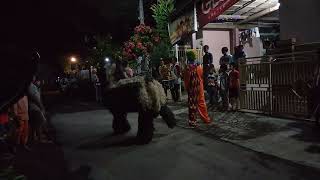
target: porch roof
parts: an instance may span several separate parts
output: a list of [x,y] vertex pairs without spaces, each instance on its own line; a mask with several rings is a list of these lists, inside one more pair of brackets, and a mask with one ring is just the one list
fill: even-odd
[[232,6],[217,18],[217,20],[227,21],[233,21],[238,22],[235,24],[241,24],[250,23],[258,21],[261,23],[270,23],[274,22],[275,23],[279,22],[279,20],[278,13],[272,13],[278,11],[280,4],[279,5],[279,0],[240,0]]

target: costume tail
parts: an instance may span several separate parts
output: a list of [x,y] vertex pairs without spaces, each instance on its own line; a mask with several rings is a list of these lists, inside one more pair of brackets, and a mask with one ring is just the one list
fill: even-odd
[[160,114],[164,121],[165,121],[169,128],[174,128],[176,125],[176,119],[174,114],[171,110],[167,105],[165,105],[161,107]]

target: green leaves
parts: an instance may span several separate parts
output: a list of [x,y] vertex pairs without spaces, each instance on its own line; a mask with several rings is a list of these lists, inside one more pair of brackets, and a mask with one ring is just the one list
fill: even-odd
[[116,52],[115,49],[114,44],[112,44],[111,38],[108,36],[95,36],[96,44],[95,48],[90,50],[90,61],[89,61],[92,66],[96,66],[99,64],[104,64],[105,57],[114,58],[115,52]]
[[169,35],[168,28],[169,18],[174,11],[175,9],[175,0],[158,0],[157,3],[153,4],[150,9],[151,9],[153,13],[152,17],[153,17],[156,23],[156,32],[159,34],[161,41],[154,49],[151,55],[151,60],[153,65],[158,65],[160,60],[160,58],[168,58],[170,55],[170,51],[172,47],[171,43],[169,41]]
[[162,39],[168,39],[169,37],[168,29],[167,29],[169,21],[169,18],[174,11],[175,10],[174,5],[175,5],[175,1],[173,0],[158,0],[157,3],[152,5],[150,9],[152,10],[153,14],[152,16],[155,20],[157,25],[157,29],[156,29]]

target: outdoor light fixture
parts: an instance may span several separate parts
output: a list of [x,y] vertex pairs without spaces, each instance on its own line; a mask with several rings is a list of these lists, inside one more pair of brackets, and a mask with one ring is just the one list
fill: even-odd
[[107,57],[106,59],[105,57],[105,61],[108,62],[111,60]]
[[75,57],[71,57],[71,62],[76,62],[77,61]]

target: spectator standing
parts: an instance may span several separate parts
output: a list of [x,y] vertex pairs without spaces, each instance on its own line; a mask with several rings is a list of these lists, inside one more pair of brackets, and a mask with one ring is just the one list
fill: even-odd
[[223,57],[221,57],[219,62],[220,66],[224,64],[227,65],[228,65],[233,62],[233,59],[231,55],[227,53],[229,52],[227,51],[229,51],[227,47],[223,47],[221,51],[223,55],[221,56]]
[[127,77],[129,78],[133,77],[134,74],[132,69],[129,67],[128,62],[129,61],[123,61],[123,66]]
[[19,146],[24,149],[30,150],[29,149],[27,146],[29,131],[28,133],[29,127],[29,122],[28,124],[29,119],[28,110],[28,100],[27,96],[24,96],[18,100],[12,107],[11,112],[12,110],[12,114],[15,124],[12,130],[11,134],[11,138],[14,144],[14,145]]
[[235,65],[237,70],[238,70],[239,64],[240,59],[245,58],[246,58],[246,55],[244,51],[244,46],[242,45],[238,45],[240,46],[235,47],[235,52],[233,56],[233,62]]
[[220,87],[219,91],[220,93],[219,92],[222,102],[222,110],[228,110],[229,106],[228,92],[229,88],[229,77],[227,71],[227,65],[223,65],[220,67],[219,74]]
[[96,101],[99,103],[103,102],[102,101],[102,94],[101,85],[98,75],[97,77],[97,72],[95,71],[93,71],[93,75],[92,77],[96,93],[95,92],[96,96]]
[[171,89],[172,89],[173,84],[171,72],[171,61],[170,61],[167,59],[165,63],[162,60],[161,65],[159,68],[160,74],[162,78],[162,84],[165,91],[167,97],[167,91]]
[[230,65],[231,71],[229,75],[230,80],[229,89],[229,96],[231,105],[231,109],[234,111],[238,110],[239,108],[239,104],[240,86],[240,76],[239,71],[236,70],[236,66],[235,63],[231,63]]
[[172,89],[171,90],[172,97],[175,102],[176,102],[180,99],[181,93],[180,95],[181,89],[181,69],[179,63],[175,57],[173,58],[172,59],[172,69],[171,73],[174,79],[174,84]]
[[158,69],[161,81],[163,79],[164,75],[164,71],[165,65],[163,60],[161,57],[160,62],[160,64]]
[[208,77],[208,86],[207,90],[209,95],[209,100],[210,106],[214,107],[213,108],[217,105],[218,99],[218,91],[217,74],[215,68],[213,64],[211,64],[209,69],[209,73],[207,79]]
[[207,78],[209,70],[209,65],[213,63],[213,56],[209,51],[209,46],[207,45],[206,44],[203,48],[204,52],[203,61],[203,81],[205,90],[207,87]]

